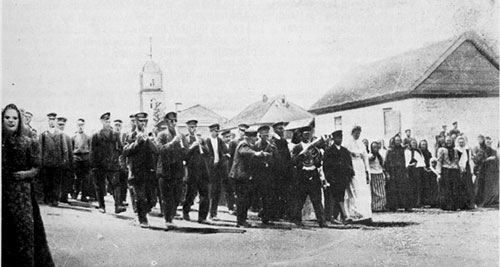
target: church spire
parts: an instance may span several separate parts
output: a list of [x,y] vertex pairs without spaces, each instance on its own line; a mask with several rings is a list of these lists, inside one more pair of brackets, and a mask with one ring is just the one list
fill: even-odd
[[151,60],[152,58],[152,37],[149,38],[150,44],[150,53],[149,56]]

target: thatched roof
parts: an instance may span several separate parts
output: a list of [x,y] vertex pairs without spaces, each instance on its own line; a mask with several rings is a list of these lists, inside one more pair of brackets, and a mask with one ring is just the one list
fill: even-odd
[[207,126],[215,123],[224,124],[227,120],[226,118],[216,113],[210,109],[199,104],[191,107],[183,110],[178,113],[178,120],[180,124],[183,124],[189,120],[194,119],[198,120],[198,126]]
[[313,115],[303,108],[295,104],[290,102],[283,96],[277,96],[270,98],[264,95],[262,100],[253,103],[249,105],[242,111],[234,117],[229,120],[225,125],[225,128],[231,129],[237,127],[238,124],[243,123],[250,125],[266,125],[281,121],[287,122],[309,118],[313,118]]
[[[367,65],[358,67],[349,72],[347,76],[310,107],[309,111],[315,114],[322,114],[342,110],[351,109],[414,96],[431,97],[444,97],[466,95],[498,95],[498,58],[477,34],[473,32],[467,32],[458,37],[435,43],[425,47]],[[487,69],[488,85],[480,81],[479,77],[472,78],[468,76],[472,71],[469,62],[463,60],[482,60],[467,54],[467,46],[471,46],[482,55],[481,59],[494,68]],[[431,82],[423,83],[440,67],[446,68],[440,77],[435,77]],[[460,58],[448,59],[459,48],[463,50]],[[440,84],[440,80],[444,80],[444,76],[452,76],[445,79],[448,84]],[[448,65],[443,67],[445,61]],[[471,75],[476,75],[479,71]]]

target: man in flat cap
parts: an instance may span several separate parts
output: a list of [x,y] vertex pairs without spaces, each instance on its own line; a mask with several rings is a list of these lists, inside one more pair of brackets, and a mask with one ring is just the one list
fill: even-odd
[[106,194],[106,181],[108,181],[108,186],[111,186],[115,204],[115,213],[120,213],[126,211],[126,209],[122,204],[121,191],[119,179],[119,172],[120,168],[119,161],[119,157],[122,152],[122,145],[119,134],[112,130],[109,111],[101,115],[100,119],[102,124],[102,129],[92,135],[91,140],[91,147],[90,158],[96,191],[97,198],[99,203],[99,212],[106,213],[104,198]]
[[62,170],[62,175],[60,189],[60,198],[59,202],[68,203],[68,194],[73,194],[73,188],[75,181],[74,175],[73,152],[73,148],[71,138],[69,135],[64,132],[67,121],[66,117],[56,117],[57,124],[56,125],[57,128],[63,136],[64,143],[63,144],[63,148],[64,152]]
[[[129,115],[130,123],[130,131],[124,134],[122,141],[122,142],[124,146],[127,144],[134,142],[135,140],[132,139],[132,134],[133,136],[135,132],[137,127],[136,117],[136,113]],[[132,186],[127,180],[127,185],[131,200],[134,213],[137,213],[136,202],[135,194]],[[121,166],[126,169],[127,177],[127,179],[130,175],[130,171],[128,167],[128,158],[124,157],[125,162],[125,166]]]
[[246,129],[243,140],[239,143],[235,151],[235,155],[232,167],[229,175],[234,181],[237,199],[237,207],[236,211],[237,215],[237,227],[251,227],[252,225],[247,222],[247,213],[250,206],[251,196],[254,192],[256,190],[254,162],[255,158],[260,158],[270,156],[269,153],[262,151],[257,152],[254,148],[257,140],[257,131],[252,129]]
[[331,134],[333,140],[329,140],[324,150],[323,163],[323,169],[326,179],[331,186],[325,187],[325,208],[326,220],[336,223],[343,222],[348,217],[345,209],[344,202],[345,192],[354,174],[352,159],[349,152],[345,147],[341,146],[343,138],[342,131],[338,130]]
[[164,118],[167,128],[159,133],[157,137],[157,144],[159,147],[159,156],[157,170],[157,175],[159,178],[160,190],[165,220],[167,228],[173,226],[173,220],[176,213],[177,206],[180,204],[182,193],[182,180],[185,175],[184,162],[185,157],[188,146],[186,139],[177,129],[177,114],[174,112],[168,112]]
[[262,209],[259,214],[259,216],[264,224],[268,224],[272,221],[277,221],[278,219],[279,211],[277,207],[278,201],[277,196],[276,179],[273,174],[273,169],[275,166],[275,155],[277,152],[277,148],[270,140],[270,127],[266,125],[258,127],[258,131],[260,138],[255,145],[255,151],[262,151],[270,154],[268,156],[259,158],[255,160],[255,179],[258,187],[257,192],[257,198],[260,198],[262,202]]
[[[226,171],[226,176],[224,174],[222,183],[225,196],[225,199],[227,203],[228,210],[230,215],[236,215],[235,208],[235,198],[234,185],[233,180],[229,178],[229,173],[231,169],[232,163],[232,159],[229,153],[228,153],[223,156],[223,161],[224,167]],[[229,152],[229,144],[232,139],[230,130],[223,130],[220,134],[225,146],[227,151]]]
[[209,206],[210,202],[209,195],[209,168],[208,164],[210,159],[208,148],[202,138],[197,135],[197,125],[198,121],[193,119],[186,122],[188,130],[188,134],[186,135],[187,143],[186,166],[187,164],[187,176],[186,185],[187,187],[185,200],[183,204],[183,219],[189,221],[190,219],[189,212],[196,196],[199,192],[199,200],[198,223],[205,223],[209,212]]
[[73,157],[75,166],[75,173],[76,179],[74,187],[73,195],[76,200],[81,191],[81,195],[80,200],[87,203],[89,197],[94,195],[94,190],[90,176],[90,148],[91,144],[90,140],[90,136],[84,133],[85,121],[82,117],[77,120],[77,131],[72,138],[73,153]]
[[139,223],[141,227],[148,227],[147,213],[151,211],[153,199],[157,196],[154,191],[157,185],[155,172],[156,168],[155,163],[155,155],[158,154],[158,149],[153,138],[149,137],[145,130],[145,126],[147,118],[147,113],[143,112],[135,114],[137,126],[136,130],[130,137],[124,147],[124,155],[128,160],[128,164],[130,172],[128,180],[134,192],[136,202],[135,204],[137,211]]
[[454,136],[456,140],[456,137],[460,136],[461,134],[460,130],[458,128],[458,123],[459,122],[455,121],[451,124],[453,125],[453,129],[450,130],[448,134],[450,136]]
[[59,201],[60,186],[62,173],[63,159],[66,154],[64,150],[64,138],[60,131],[55,127],[57,114],[52,112],[52,113],[47,114],[49,128],[41,133],[38,139],[40,143],[41,153],[41,160],[44,202],[52,206],[57,206]]
[[320,227],[325,227],[326,223],[324,215],[324,211],[321,199],[323,183],[324,183],[322,175],[321,177],[322,159],[321,153],[317,147],[311,145],[312,139],[312,131],[311,127],[305,127],[301,129],[302,135],[302,139],[300,143],[294,146],[292,150],[292,160],[296,166],[299,192],[298,193],[298,204],[293,221],[296,225],[301,225],[301,212],[308,195],[312,203]]
[[403,145],[405,148],[409,148],[410,144],[410,143],[413,138],[411,135],[411,129],[406,129],[405,132],[406,136],[403,141]]
[[232,140],[230,141],[228,146],[229,150],[230,157],[234,160],[234,155],[237,145],[244,139],[244,135],[245,131],[250,127],[246,124],[243,123],[238,125],[238,133],[236,137]]
[[277,207],[280,212],[279,217],[285,217],[290,219],[293,213],[293,209],[296,205],[294,200],[297,198],[294,196],[297,190],[296,187],[296,180],[293,171],[293,165],[290,152],[288,145],[288,142],[285,137],[285,122],[278,122],[272,125],[273,131],[274,133],[272,137],[271,142],[276,146],[275,161],[274,167],[272,168],[273,176],[276,180],[277,192]]
[[[122,153],[119,157],[119,163],[120,167],[119,174],[119,180],[121,192],[121,201],[123,206],[128,206],[128,203],[126,203],[127,192],[128,186],[127,184],[128,172],[126,161],[126,157]],[[126,138],[128,133],[122,132],[122,128],[123,122],[121,119],[115,119],[113,122],[113,130],[118,133],[122,145],[125,145]]]
[[210,137],[206,140],[209,151],[209,155],[211,159],[209,163],[210,169],[210,183],[211,187],[210,194],[210,219],[215,221],[219,220],[217,216],[218,203],[219,203],[222,186],[222,182],[227,172],[225,168],[224,159],[224,155],[228,154],[226,147],[222,139],[218,136],[220,128],[219,124],[216,123],[209,126],[210,133]]
[[28,135],[29,134],[31,138],[37,138],[37,133],[36,129],[33,128],[30,123],[31,123],[32,117],[33,119],[33,115],[31,112],[27,111],[25,111],[24,114],[24,122],[25,126],[28,131]]

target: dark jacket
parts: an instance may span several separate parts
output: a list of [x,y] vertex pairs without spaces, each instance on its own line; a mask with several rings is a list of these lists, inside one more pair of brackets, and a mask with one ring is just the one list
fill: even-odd
[[185,158],[189,176],[193,176],[190,173],[205,171],[209,174],[208,165],[208,161],[210,161],[210,153],[208,148],[206,144],[201,137],[199,139],[201,142],[201,152],[200,150],[200,146],[196,146],[190,149],[189,149],[193,143],[197,141],[198,138],[187,133],[186,137],[187,143],[187,147],[186,158]]
[[73,153],[73,144],[70,136],[63,132],[62,133],[64,142],[63,147],[64,153],[65,153],[63,157],[63,167],[67,169],[72,169],[74,165],[73,162],[74,162]]
[[55,133],[51,133],[47,131],[42,132],[38,140],[40,142],[41,154],[41,163],[42,167],[61,167],[63,164],[64,156],[67,152],[64,151],[64,139],[60,131],[56,130],[55,129]]
[[[218,149],[219,163],[222,164],[224,160],[224,154],[230,153],[229,152],[226,146],[223,141],[220,137],[217,137],[218,147]],[[214,166],[214,158],[215,160],[214,149],[212,143],[211,138],[207,138],[206,141],[209,152],[211,159],[209,163],[211,168],[212,167]]]
[[[169,129],[166,129],[158,134],[156,143],[157,143],[159,151],[159,157],[156,170],[158,175],[162,175],[166,177],[170,176],[169,172],[169,168],[171,164],[178,164],[179,166],[183,164],[182,161],[185,159],[188,147],[188,144],[184,136],[181,135],[181,140],[182,144],[174,139],[176,133],[171,133]],[[182,177],[175,177],[177,178],[182,178],[183,174],[177,174]]]
[[342,180],[342,181],[349,180],[354,176],[354,172],[352,164],[352,159],[350,153],[346,148],[341,146],[340,151],[335,145],[331,145],[325,149],[323,157],[323,170],[326,178],[329,183],[335,184],[337,181]]
[[253,160],[256,155],[256,151],[250,146],[246,140],[240,142],[235,150],[235,154],[233,164],[230,172],[229,177],[238,181],[247,181],[251,179],[254,175],[255,168],[253,168]]
[[290,151],[288,147],[288,141],[284,138],[278,139],[273,137],[271,141],[276,147],[275,159],[275,163],[273,168],[273,172],[278,176],[289,178],[292,176],[293,163],[292,163]]
[[150,174],[154,174],[156,166],[155,165],[155,156],[158,152],[157,147],[153,140],[149,138],[145,140],[137,140],[138,133],[134,131],[130,136],[127,141],[128,143],[125,144],[123,152],[123,156],[128,158],[129,171],[130,170],[129,180],[137,179],[141,179],[144,177],[150,177]]
[[91,140],[91,146],[90,159],[92,168],[100,168],[112,171],[116,171],[120,169],[119,162],[119,156],[121,155],[123,147],[118,133],[114,131],[102,129],[92,135]]
[[274,170],[276,161],[275,163],[276,152],[277,150],[275,146],[271,142],[260,139],[260,140],[256,142],[255,147],[255,151],[261,151],[266,152],[271,154],[272,155],[268,156],[257,158],[254,159],[254,163],[255,173],[258,175],[270,175],[273,168]]

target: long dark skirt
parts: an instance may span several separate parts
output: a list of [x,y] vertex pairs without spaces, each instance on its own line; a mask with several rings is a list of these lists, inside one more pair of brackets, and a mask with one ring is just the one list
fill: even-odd
[[471,173],[469,168],[467,168],[467,170],[463,172],[460,172],[459,183],[460,202],[458,208],[464,210],[469,209],[473,209],[475,204],[474,199],[475,198],[474,193],[474,185],[472,179],[472,173]]
[[486,161],[483,165],[476,180],[477,191],[476,200],[477,205],[486,207],[490,206],[494,206],[499,204],[499,170],[498,159],[492,161]]
[[425,170],[424,172],[423,179],[422,188],[423,186],[423,193],[424,197],[423,202],[424,205],[428,205],[432,207],[437,207],[439,202],[439,198],[438,191],[439,188],[437,180],[437,176],[434,172],[429,170]]
[[399,208],[411,209],[411,202],[407,199],[411,192],[410,182],[406,168],[402,167],[392,169],[389,174],[390,178],[386,183],[386,191],[387,205],[386,207],[390,210],[395,210]]
[[414,168],[416,167],[409,167],[408,170],[408,174],[411,187],[411,193],[409,196],[409,200],[411,204],[411,207],[419,207],[423,206],[423,190],[422,184],[424,171],[423,167]]
[[[32,184],[28,182],[3,182],[2,192],[2,266],[55,266],[47,243],[44,227],[38,204],[36,200],[35,194],[32,190]],[[10,177],[1,177],[8,181]]]
[[439,196],[440,203],[440,207],[444,210],[457,210],[460,203],[460,187],[459,185],[460,173],[458,169],[454,169],[442,168],[440,184],[440,198]]

